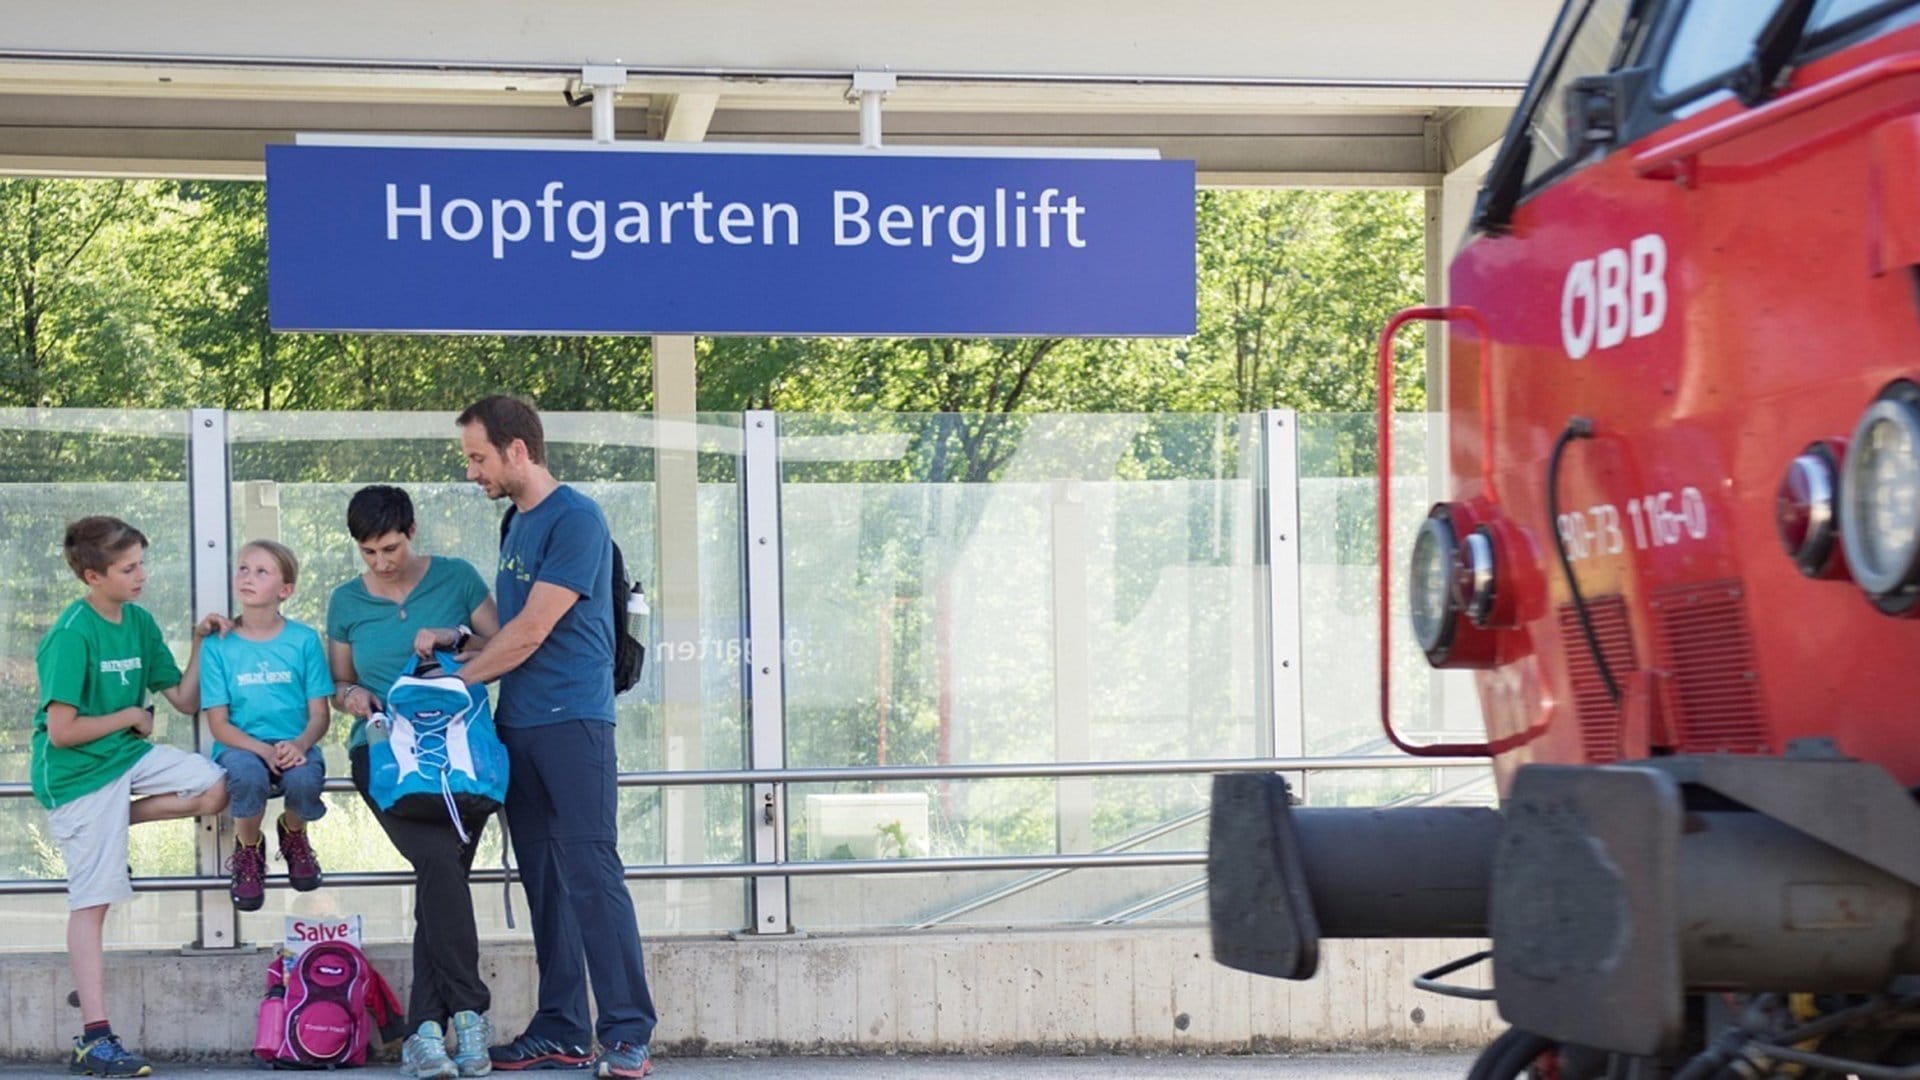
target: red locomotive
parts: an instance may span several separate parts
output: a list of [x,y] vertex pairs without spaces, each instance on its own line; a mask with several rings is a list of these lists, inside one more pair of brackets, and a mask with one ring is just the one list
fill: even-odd
[[[1408,575],[1413,635],[1433,665],[1475,669],[1487,732],[1484,745],[1406,746],[1413,753],[1481,752],[1494,758],[1502,808],[1369,811],[1293,808],[1278,777],[1228,776],[1216,781],[1210,881],[1216,957],[1238,968],[1295,979],[1312,975],[1321,937],[1487,937],[1498,1009],[1513,1028],[1481,1055],[1474,1077],[1920,1077],[1920,697],[1920,3],[1861,0],[1572,0],[1566,3],[1475,209],[1474,234],[1450,269],[1450,306],[1403,313],[1386,334],[1412,318],[1445,322],[1450,354],[1446,405],[1453,496],[1420,522]],[[1421,985],[1459,994],[1437,971]]]

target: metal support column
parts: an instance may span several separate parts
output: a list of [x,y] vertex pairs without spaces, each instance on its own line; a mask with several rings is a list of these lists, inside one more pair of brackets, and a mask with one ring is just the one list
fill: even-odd
[[[1054,674],[1053,716],[1055,756],[1058,761],[1092,760],[1092,679],[1089,650],[1087,517],[1081,480],[1059,478],[1052,483],[1051,514],[1051,597]],[[1055,785],[1056,839],[1058,852],[1076,852],[1093,850],[1094,780],[1061,778]]]
[[[1267,743],[1261,752],[1274,757],[1303,757],[1305,744],[1304,691],[1302,657],[1297,416],[1292,410],[1270,410],[1259,414],[1261,458],[1260,528],[1266,567],[1264,600],[1267,632],[1268,716]],[[1287,778],[1295,793],[1305,801],[1305,774],[1290,773]]]
[[[209,612],[231,612],[229,569],[230,541],[230,480],[226,413],[217,409],[194,409],[190,415],[188,475],[192,517],[190,530],[193,609],[195,620]],[[202,949],[232,949],[239,944],[238,915],[226,891],[197,892],[198,936],[192,947]],[[196,870],[202,876],[220,874],[224,815],[196,819]],[[212,738],[204,724],[195,717],[195,749],[204,754],[211,749]]]
[[892,72],[860,70],[854,72],[847,96],[848,101],[858,105],[860,112],[860,144],[863,148],[876,149],[882,146],[882,103],[885,97],[897,88],[897,78]]
[[[704,642],[699,497],[699,436],[697,412],[696,341],[692,335],[652,336],[651,341],[654,430],[657,557],[655,614],[662,644]],[[662,720],[666,746],[666,766],[671,769],[698,769],[707,766],[701,649],[658,649]],[[661,793],[666,860],[670,862],[707,862],[707,792],[670,788]],[[703,139],[718,100],[715,95],[653,95],[649,107],[661,109],[660,122],[665,140],[697,142]],[[708,893],[679,880],[665,886],[665,901],[678,920],[685,906],[705,907]]]
[[[780,481],[777,416],[768,410],[744,413],[743,466],[749,650],[747,657],[750,694],[750,766],[755,769],[785,768],[784,655]],[[753,783],[748,804],[751,859],[755,863],[781,862],[787,858],[787,797],[784,783]],[[752,884],[750,932],[757,935],[792,933],[789,879],[783,876],[757,877]]]
[[588,65],[583,68],[580,78],[581,86],[591,92],[592,139],[598,143],[612,143],[615,138],[615,106],[618,92],[628,81],[627,68],[611,65]]

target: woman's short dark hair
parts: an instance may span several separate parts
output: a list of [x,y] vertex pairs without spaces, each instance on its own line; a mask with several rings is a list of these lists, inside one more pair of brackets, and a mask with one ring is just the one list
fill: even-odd
[[359,490],[351,498],[347,511],[347,525],[351,536],[357,542],[364,542],[389,533],[411,534],[415,524],[415,512],[410,498],[402,488],[389,485],[370,485]]

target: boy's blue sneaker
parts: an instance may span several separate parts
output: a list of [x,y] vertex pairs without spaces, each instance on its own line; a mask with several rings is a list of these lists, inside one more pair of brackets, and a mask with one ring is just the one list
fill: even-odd
[[588,1048],[576,1045],[558,1043],[526,1032],[506,1045],[493,1047],[489,1052],[493,1068],[502,1071],[573,1069],[585,1069],[594,1063],[594,1056]]
[[454,1080],[459,1074],[456,1066],[447,1054],[444,1031],[436,1021],[424,1021],[414,1034],[408,1037],[403,1045],[401,1057],[402,1074],[421,1080]]
[[475,1077],[488,1075],[493,1067],[488,1048],[494,1033],[489,1019],[471,1010],[462,1010],[453,1016],[451,1024],[455,1042],[455,1048],[452,1059],[461,1077]]
[[84,1036],[74,1038],[73,1052],[68,1064],[68,1070],[71,1074],[107,1077],[145,1077],[153,1074],[149,1060],[123,1047],[118,1036],[108,1035],[89,1041],[84,1041]]
[[609,1078],[628,1078],[632,1080],[648,1075],[651,1067],[649,1048],[645,1045],[616,1042],[603,1048],[594,1062],[594,1073],[596,1077]]

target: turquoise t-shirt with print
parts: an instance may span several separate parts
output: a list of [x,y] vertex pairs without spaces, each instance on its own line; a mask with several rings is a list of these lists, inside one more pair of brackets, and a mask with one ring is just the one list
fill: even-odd
[[[250,640],[236,630],[206,639],[201,657],[201,708],[228,707],[231,722],[243,732],[269,743],[295,739],[307,729],[309,699],[330,697],[333,685],[319,634],[309,626],[288,619],[273,638],[263,641]],[[215,741],[211,755],[216,761],[227,748]]]
[[[402,604],[372,595],[358,576],[336,587],[329,599],[326,624],[327,639],[350,646],[357,682],[382,699],[411,656],[414,637],[423,628],[453,627],[469,622],[471,616],[488,598],[487,588],[476,570],[462,559],[433,556],[425,573]],[[349,747],[365,745],[364,720],[357,717],[349,735]]]

